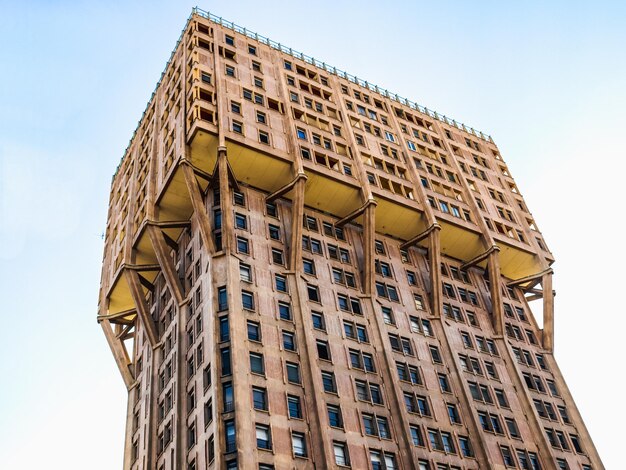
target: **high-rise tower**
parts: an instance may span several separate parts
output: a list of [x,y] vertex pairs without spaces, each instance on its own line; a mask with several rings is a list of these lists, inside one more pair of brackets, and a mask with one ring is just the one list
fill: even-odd
[[[601,461],[553,357],[554,296],[552,286],[552,256],[496,146],[488,136],[270,40],[194,8],[112,181],[98,317],[129,393],[124,468],[129,469],[413,469],[603,469]],[[527,303],[542,299],[542,329],[538,325]]]

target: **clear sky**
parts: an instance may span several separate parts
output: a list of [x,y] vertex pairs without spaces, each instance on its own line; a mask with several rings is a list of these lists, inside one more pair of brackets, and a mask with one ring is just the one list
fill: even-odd
[[[626,118],[626,2],[538,1],[514,2],[486,1],[287,2],[242,0],[229,2],[206,1],[198,6],[493,135],[556,258],[556,356],[608,470],[623,468],[624,378],[623,352],[626,330],[623,278],[626,267],[623,222]],[[183,1],[13,1],[0,0],[0,351],[0,469],[121,469],[126,397],[122,380],[95,318],[110,179],[194,3]]]

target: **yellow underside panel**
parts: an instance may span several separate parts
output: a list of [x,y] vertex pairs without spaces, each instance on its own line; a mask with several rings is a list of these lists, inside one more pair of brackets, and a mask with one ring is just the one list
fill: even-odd
[[159,210],[158,215],[158,221],[179,221],[188,220],[191,216],[193,209],[191,201],[185,180],[183,169],[179,165],[174,172],[170,180],[165,187],[163,192],[160,197],[158,204]]
[[483,253],[485,249],[481,240],[479,233],[468,230],[465,228],[439,220],[437,222],[441,225],[440,240],[442,253],[447,256],[464,261],[468,261]]
[[270,193],[289,183],[293,178],[292,174],[291,163],[271,156],[262,152],[231,142],[226,142],[227,150],[228,160],[237,181],[261,189]]
[[341,218],[351,213],[362,205],[360,191],[358,187],[344,183],[335,179],[326,177],[319,173],[308,171],[306,173],[308,178],[305,188],[305,205],[312,208],[329,213]]
[[[109,301],[107,312],[108,316],[136,308],[127,280],[122,269],[116,278],[108,296]],[[138,275],[153,283],[159,273],[159,269],[152,269],[149,271],[141,271]],[[146,287],[142,286],[143,294],[147,294],[148,290]]]
[[428,225],[422,213],[417,210],[377,196],[377,203],[375,219],[376,227],[376,232],[392,236],[404,240],[409,240],[427,229]]
[[191,149],[190,158],[193,165],[207,173],[212,174],[216,164],[217,158],[218,136],[202,131],[196,133],[190,146]]
[[132,297],[128,284],[122,272],[116,279],[109,295],[109,302],[108,309],[106,313],[110,315],[129,310],[135,308],[135,304]]
[[540,263],[539,258],[533,254],[503,243],[497,243],[500,250],[499,256],[500,260],[501,274],[510,279],[517,279],[540,272],[544,269]]

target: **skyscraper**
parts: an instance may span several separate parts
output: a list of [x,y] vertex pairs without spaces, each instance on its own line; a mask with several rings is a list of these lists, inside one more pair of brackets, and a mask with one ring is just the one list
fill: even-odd
[[[602,464],[553,356],[554,308],[552,256],[494,142],[488,136],[326,64],[194,8],[113,179],[106,236],[98,318],[129,392],[124,469],[285,469],[302,468],[407,469],[603,469]],[[541,329],[529,307],[530,301],[540,301]]]

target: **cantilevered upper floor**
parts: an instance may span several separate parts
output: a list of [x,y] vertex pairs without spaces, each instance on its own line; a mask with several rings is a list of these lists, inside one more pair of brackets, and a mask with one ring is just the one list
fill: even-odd
[[434,227],[441,228],[441,252],[467,263],[494,247],[498,248],[502,275],[513,280],[540,273],[554,261],[514,180],[491,137],[301,53],[203,11],[194,9],[168,62],[113,179],[106,237],[102,295],[108,299],[109,314],[124,312],[130,301],[127,284],[119,281],[122,265],[141,265],[149,278],[149,266],[158,263],[149,242],[147,224],[159,224],[174,241],[194,210],[183,172],[192,167],[206,192],[212,181],[219,148],[226,151],[233,180],[270,193],[285,187],[284,197],[289,197],[289,184],[299,178],[306,178],[305,205],[342,219],[350,215],[354,224],[363,222],[359,208],[376,201],[376,232],[402,240],[406,245],[426,243],[421,235]]

